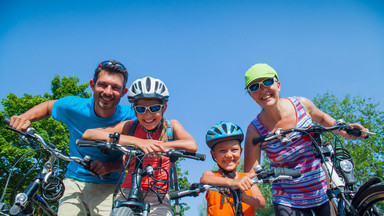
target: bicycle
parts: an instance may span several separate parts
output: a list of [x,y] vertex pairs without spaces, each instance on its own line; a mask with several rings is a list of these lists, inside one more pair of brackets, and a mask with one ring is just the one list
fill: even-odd
[[[24,132],[12,128],[7,126],[6,128],[20,135],[22,140],[29,144],[33,148],[39,148],[39,143],[43,150],[47,151],[51,155],[45,163],[40,172],[36,175],[34,179],[24,191],[16,195],[14,203],[11,208],[8,208],[5,203],[1,203],[4,197],[11,175],[9,175],[0,201],[0,215],[34,215],[35,209],[35,205],[39,206],[46,214],[52,216],[57,214],[55,210],[50,206],[46,200],[51,201],[58,201],[62,196],[65,189],[63,182],[58,177],[58,168],[54,165],[57,159],[61,159],[65,161],[74,161],[82,165],[86,169],[97,175],[97,174],[90,170],[89,165],[90,167],[91,158],[87,156],[83,159],[76,157],[72,157],[64,155],[61,152],[54,144],[45,142],[43,138],[38,134],[36,132],[34,128],[30,127]],[[9,125],[11,119],[5,118],[3,122]],[[40,196],[39,191],[43,191],[42,192]]]
[[[124,172],[130,163],[132,158],[136,158],[135,168],[131,175],[132,175],[131,182],[131,188],[128,197],[125,197],[123,193],[122,193],[126,201],[120,201],[118,200],[114,201],[111,215],[115,216],[124,215],[138,215],[147,216],[150,210],[150,204],[144,202],[143,192],[140,187],[144,176],[152,176],[154,170],[164,168],[154,167],[149,165],[144,168],[143,163],[143,159],[149,155],[153,154],[157,155],[161,154],[163,156],[169,157],[171,163],[176,162],[177,159],[181,157],[204,161],[205,159],[205,154],[189,153],[185,151],[172,149],[164,152],[160,151],[152,152],[145,154],[141,149],[137,149],[133,146],[123,146],[117,143],[119,139],[119,133],[115,133],[110,135],[113,141],[108,142],[97,140],[77,140],[76,144],[80,147],[96,147],[106,154],[111,151],[120,151],[128,155],[128,160],[120,171],[121,172],[120,181],[124,176]],[[168,191],[169,181],[168,179],[164,181],[152,178],[154,181],[152,185],[156,185],[157,181],[167,185],[167,190],[163,191],[164,195]],[[119,189],[121,189],[118,183],[116,192]],[[154,192],[160,197],[158,190]],[[171,176],[168,173],[167,176]]]
[[[176,191],[170,193],[170,199],[178,199],[183,197],[190,196],[196,197],[200,195],[200,193],[211,190],[221,193],[226,199],[231,204],[233,212],[235,216],[243,216],[244,214],[242,210],[241,201],[241,191],[238,189],[234,189],[228,186],[216,186],[211,184],[201,183],[192,183],[191,186],[185,189]],[[286,168],[272,168],[268,170],[264,170],[264,166],[260,165],[256,165],[254,168],[256,175],[251,178],[253,184],[266,183],[270,183],[282,180],[292,180],[293,178],[297,178],[301,176],[300,171]],[[232,202],[227,194],[231,194],[233,198]]]
[[[380,201],[384,200],[384,183],[378,178],[374,177],[365,182],[356,192],[353,188],[357,181],[353,171],[353,162],[351,154],[344,147],[334,131],[342,130],[354,136],[359,137],[362,133],[366,133],[370,135],[375,135],[375,133],[365,131],[347,125],[344,120],[337,120],[334,126],[326,127],[316,125],[309,127],[287,129],[287,130],[278,129],[273,133],[261,136],[253,140],[254,144],[278,139],[282,142],[289,142],[294,141],[299,138],[298,133],[307,136],[311,139],[314,149],[315,156],[321,160],[322,167],[326,174],[328,187],[327,194],[334,209],[336,214],[341,216],[350,215],[384,215],[384,209],[376,206]],[[335,139],[332,145],[332,140],[327,136],[325,136],[326,131],[334,134]],[[329,143],[325,141],[323,136],[328,138]]]

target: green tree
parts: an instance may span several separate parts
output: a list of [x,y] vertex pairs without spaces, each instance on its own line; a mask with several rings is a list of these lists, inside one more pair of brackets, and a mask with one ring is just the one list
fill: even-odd
[[[15,194],[25,189],[31,181],[40,170],[48,155],[44,152],[38,150],[34,150],[26,143],[21,140],[18,135],[13,132],[0,126],[0,185],[4,186],[9,175],[11,176],[3,202],[9,205],[13,200]],[[75,77],[64,77],[61,79],[56,75],[52,81],[51,86],[52,94],[45,93],[43,96],[39,95],[33,96],[29,94],[25,94],[20,98],[11,93],[5,99],[0,100],[4,108],[0,113],[1,122],[6,117],[10,117],[14,115],[19,115],[36,105],[49,100],[55,100],[65,96],[72,95],[88,98],[92,94],[85,92],[88,84],[77,85],[79,78]],[[68,144],[69,140],[68,130],[65,125],[50,118],[48,118],[41,121],[35,122],[31,125],[46,141],[55,144],[64,154],[68,154],[69,148]],[[60,163],[59,168],[62,172],[60,173],[62,178],[66,170],[66,163]],[[26,158],[13,167],[16,161],[24,157]]]
[[[183,171],[179,168],[180,164],[180,161],[184,160],[184,158],[179,158],[176,162],[176,166],[178,177],[178,181],[177,179],[179,190],[187,188],[189,185],[190,187],[190,183],[187,178],[188,172],[188,170],[184,171]],[[181,202],[181,199],[179,199],[179,202],[180,214],[183,215],[185,214],[183,213],[191,208],[186,204],[188,203]],[[176,215],[176,210],[175,201],[172,201],[173,204],[172,209],[174,215]]]
[[350,95],[346,95],[341,101],[334,95],[330,93],[316,96],[313,101],[318,108],[336,119],[343,119],[348,123],[352,123],[356,122],[362,124],[363,126],[371,131],[377,133],[375,135],[363,140],[348,140],[340,137],[345,148],[351,153],[355,168],[355,174],[358,179],[358,185],[362,184],[368,179],[373,176],[380,178],[382,178],[384,173],[384,149],[383,145],[384,141],[384,129],[383,125],[384,117],[384,112],[378,108],[380,108],[379,103],[374,103],[371,98],[351,97]]

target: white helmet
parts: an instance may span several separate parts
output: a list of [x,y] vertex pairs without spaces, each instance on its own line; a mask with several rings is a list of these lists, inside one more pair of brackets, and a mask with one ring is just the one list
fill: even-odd
[[153,78],[148,76],[149,77],[143,77],[145,78],[135,80],[130,87],[128,93],[128,98],[129,102],[133,103],[138,99],[147,98],[151,98],[163,100],[163,102],[167,102],[169,98],[169,94],[168,90],[166,86],[161,80]]

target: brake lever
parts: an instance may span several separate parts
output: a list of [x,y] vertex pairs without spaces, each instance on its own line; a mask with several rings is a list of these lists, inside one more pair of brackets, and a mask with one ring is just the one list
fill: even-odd
[[104,178],[90,168],[91,160],[91,156],[90,158],[87,154],[82,161],[81,159],[80,165],[81,164],[84,168],[84,169],[88,170],[90,172],[94,175],[101,179],[101,180]]

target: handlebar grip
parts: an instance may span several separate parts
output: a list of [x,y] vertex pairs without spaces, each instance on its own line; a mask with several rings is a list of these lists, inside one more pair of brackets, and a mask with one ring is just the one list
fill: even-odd
[[263,135],[257,138],[253,139],[253,144],[255,145],[266,140],[266,139],[275,135],[274,133],[271,134]]
[[352,135],[356,137],[360,137],[362,132],[361,133],[361,129],[356,127],[347,127],[346,131],[348,135],[349,134]]
[[185,189],[177,191],[171,192],[169,195],[171,200],[172,199],[176,199],[181,198],[187,196],[193,196],[197,197],[200,192],[204,192],[206,189],[204,186],[200,186],[200,184],[193,183],[191,186]]
[[98,143],[94,140],[82,140],[78,139],[77,141],[76,139],[76,145],[80,147],[97,147]]
[[283,175],[292,176],[292,178],[297,178],[301,176],[301,174],[300,170],[297,170],[285,168],[281,168],[277,167],[279,168],[274,168],[275,170],[275,177],[280,176],[278,175]]
[[167,155],[171,157],[176,157],[176,159],[180,157],[191,158],[191,159],[200,160],[204,161],[206,157],[205,154],[195,153],[191,153],[187,152],[184,150],[178,150],[172,149],[168,151],[167,150]]
[[180,198],[191,195],[192,192],[188,189],[184,189],[184,190],[175,191],[170,193],[169,194],[171,200],[177,199]]
[[188,155],[194,157],[199,160],[204,161],[205,161],[206,157],[206,156],[205,154],[195,153],[190,153],[186,152],[185,154],[184,152],[184,155]]
[[11,120],[9,119],[11,118],[4,118],[3,122],[8,125],[9,125]]

